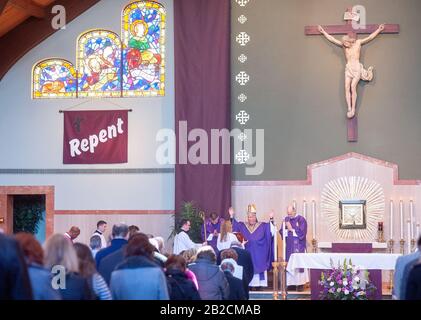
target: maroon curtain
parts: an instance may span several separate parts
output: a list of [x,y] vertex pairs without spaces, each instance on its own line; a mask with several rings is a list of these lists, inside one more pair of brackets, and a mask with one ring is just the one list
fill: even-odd
[[[207,213],[214,211],[225,216],[231,203],[231,168],[229,164],[210,164],[211,157],[210,146],[210,129],[230,128],[230,0],[175,0],[174,4],[175,44],[175,124],[177,136],[177,164],[175,168],[175,208],[177,213],[184,201],[193,201]],[[179,121],[187,121],[188,130],[199,128],[206,130],[209,138],[208,147],[208,164],[182,164],[179,160]],[[188,146],[196,143],[191,141]]]

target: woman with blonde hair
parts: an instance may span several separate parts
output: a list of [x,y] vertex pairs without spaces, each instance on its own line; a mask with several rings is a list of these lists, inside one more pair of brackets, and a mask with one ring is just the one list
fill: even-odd
[[[198,250],[196,248],[192,248],[181,252],[180,255],[181,256],[186,260],[186,264],[188,265],[194,262],[195,262],[197,253]],[[190,279],[195,285],[196,289],[199,289],[199,287],[197,279],[195,275],[192,271],[187,268],[186,268],[185,272],[189,280]]]
[[52,272],[54,276],[52,283],[53,287],[56,285],[56,289],[61,293],[63,300],[91,300],[95,297],[90,288],[87,280],[79,275],[79,261],[72,243],[63,235],[59,234],[55,234],[48,239],[45,244],[44,255],[44,266]]
[[238,241],[236,236],[232,232],[232,225],[231,221],[227,220],[222,224],[220,234],[218,235],[217,244],[217,249],[220,251],[231,248],[230,247],[232,242]]

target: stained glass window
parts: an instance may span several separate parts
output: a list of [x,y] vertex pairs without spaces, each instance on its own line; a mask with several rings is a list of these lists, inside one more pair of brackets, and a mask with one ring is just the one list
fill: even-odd
[[165,22],[166,17],[164,7],[158,3],[151,1],[135,1],[126,6],[123,11],[122,22],[123,67],[123,81],[122,86],[123,92],[123,96],[160,96],[164,95],[165,73],[165,45]]
[[49,58],[36,63],[33,69],[32,82],[32,96],[34,99],[43,98],[55,98],[59,97],[64,98],[75,98],[77,90],[76,91],[77,75],[74,66],[67,60],[55,58]]
[[121,97],[121,42],[118,35],[111,31],[101,30],[97,29],[86,32],[79,36],[77,44],[78,93],[78,97]]

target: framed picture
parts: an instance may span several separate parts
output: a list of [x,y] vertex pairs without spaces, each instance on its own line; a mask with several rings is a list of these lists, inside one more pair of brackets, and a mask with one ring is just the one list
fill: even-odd
[[339,229],[366,229],[366,200],[344,200],[339,202]]

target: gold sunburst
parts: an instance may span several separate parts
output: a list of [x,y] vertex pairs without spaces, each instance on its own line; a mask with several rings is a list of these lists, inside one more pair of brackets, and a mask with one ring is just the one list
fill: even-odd
[[[378,222],[382,221],[385,205],[385,199],[383,189],[377,182],[363,177],[358,177],[353,176],[349,177],[342,177],[331,181],[326,184],[323,190],[321,200],[321,212],[322,218],[328,221],[329,230],[337,235],[340,239],[355,240],[367,240],[372,241],[376,236]],[[346,200],[366,200],[366,220],[367,224],[366,229],[339,229],[339,202]]]

